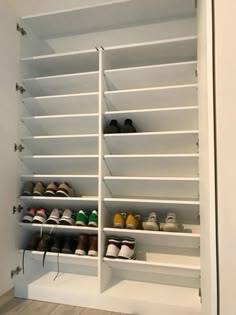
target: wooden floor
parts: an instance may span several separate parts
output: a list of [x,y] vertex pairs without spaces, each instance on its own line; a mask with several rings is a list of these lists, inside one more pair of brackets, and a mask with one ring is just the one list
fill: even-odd
[[108,315],[126,315],[124,314],[118,313],[91,309],[79,307],[68,306],[51,303],[15,298],[13,297],[13,293],[14,292],[10,291],[4,295],[0,297],[0,315],[50,315]]

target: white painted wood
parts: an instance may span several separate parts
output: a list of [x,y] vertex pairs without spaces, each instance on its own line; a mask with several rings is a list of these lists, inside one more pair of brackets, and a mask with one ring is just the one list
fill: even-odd
[[22,117],[21,119],[22,121],[30,131],[32,135],[38,136],[43,135],[57,135],[80,134],[92,134],[97,133],[98,129],[98,113],[92,114],[85,114],[63,115],[37,116],[31,117]]
[[61,95],[77,93],[89,93],[98,91],[98,72],[90,72],[86,73],[71,74],[52,76],[32,78],[23,79],[23,83],[25,87],[27,92],[33,97],[47,96],[56,95]]
[[[115,235],[121,238],[129,236],[135,238],[137,243],[142,243],[146,245],[148,244],[154,246],[176,247],[185,248],[199,248],[200,244],[200,233],[173,233],[169,232],[151,231],[137,230],[119,229],[107,227],[103,229],[107,237]],[[190,230],[198,230],[199,228],[198,226],[190,225],[184,227]]]
[[195,72],[197,65],[196,61],[192,61],[190,62],[176,63],[172,63],[164,65],[154,65],[143,67],[134,67],[122,69],[108,70],[105,71],[104,74],[109,90],[122,90],[127,89],[148,88],[156,86],[166,86],[175,85],[196,84],[196,79]]
[[[77,236],[80,234],[97,234],[98,230],[97,228],[87,227],[72,226],[60,225],[40,224],[35,224],[25,223],[19,222],[19,227],[31,233],[49,233],[58,234],[65,233],[68,235]],[[36,259],[42,259],[38,255]],[[43,253],[41,252],[37,252],[37,251],[34,253]],[[52,255],[52,256],[56,257],[53,255]]]
[[136,211],[134,212],[142,215],[142,216],[152,211],[156,211],[159,217],[164,221],[167,212],[175,212],[177,216],[178,221],[184,224],[199,224],[199,201],[192,199],[173,199],[169,198],[163,199],[153,199],[147,198],[143,199],[139,198],[135,199],[129,198],[104,198],[104,204],[106,205],[106,209],[110,212],[110,214],[106,213],[107,219],[107,223],[110,216],[110,222],[108,223],[112,224],[112,216],[118,211],[131,212]]
[[[36,155],[32,156],[21,156],[21,159],[26,165],[35,175],[46,174],[50,175],[56,174],[67,175],[91,175],[98,174],[98,155]],[[55,178],[60,176],[56,175]]]
[[198,122],[197,107],[173,107],[175,108],[153,109],[149,109],[129,111],[124,111],[106,112],[105,116],[107,124],[113,119],[117,119],[120,123],[122,126],[126,118],[132,119],[134,125],[138,132],[144,132],[167,131],[193,130],[198,128]]
[[108,176],[104,177],[105,182],[109,189],[113,197],[133,197],[140,198],[144,197],[149,198],[154,198],[158,199],[158,197],[163,198],[167,197],[176,198],[197,198],[198,194],[199,178],[192,178],[188,177],[184,178],[178,177],[173,178],[167,177],[128,177]]
[[22,101],[30,113],[34,116],[53,115],[74,114],[93,113],[98,112],[98,93],[81,93],[83,94],[59,95],[33,98],[29,97],[22,98]]
[[106,64],[105,69],[115,69],[131,67],[144,66],[158,64],[162,64],[184,62],[196,60],[197,57],[196,52],[197,36],[190,36],[188,37],[182,37],[143,43],[133,44],[118,46],[108,47],[104,47],[105,49]]
[[[68,208],[72,210],[77,210],[81,208],[82,209],[86,210],[97,209],[98,197],[94,196],[95,197],[85,197],[87,196],[77,197],[64,198],[62,197],[42,197],[28,196],[30,197],[24,196],[20,196],[20,199],[23,204],[28,207],[32,207],[37,208],[44,207],[49,210],[53,210],[55,207],[63,209]],[[80,184],[79,189],[81,189],[81,185]]]
[[[160,1],[158,2],[151,0],[146,4],[139,0],[137,1],[123,1],[113,1],[107,3],[95,5],[91,5],[80,8],[76,8],[63,11],[55,11],[48,14],[25,16],[22,19],[26,25],[30,27],[39,37],[56,37],[76,33],[82,34],[85,33],[90,33],[96,30],[101,31],[105,29],[112,29],[141,24],[147,24],[155,20],[165,21],[172,18],[176,18],[191,17],[195,15],[195,8],[192,2],[185,0],[178,0],[174,2],[168,1]],[[78,25],[78,19],[80,22]]]
[[118,110],[133,110],[147,108],[151,109],[152,108],[178,107],[189,106],[197,106],[197,86],[194,84],[190,84],[188,85],[182,85],[150,88],[136,89],[123,90],[115,91],[105,91],[105,97],[109,110],[113,111]]
[[190,131],[182,131],[160,132],[139,133],[125,134],[105,134],[104,137],[110,153],[113,154],[192,154],[197,153],[198,147],[197,148],[198,136],[198,130],[192,130]]
[[76,154],[74,155],[79,155],[86,154],[84,155],[96,154],[98,151],[98,134],[91,134],[87,135],[73,135],[51,136],[46,136],[24,137],[20,140],[30,149],[33,154],[38,155],[54,154],[56,155],[67,154],[71,155]]
[[198,175],[198,154],[182,155],[164,155],[158,155],[152,154],[154,155],[105,155],[104,157],[112,176],[169,176],[182,177],[186,176],[193,177]]
[[22,66],[22,72],[23,78],[29,77],[31,72],[34,77],[68,74],[83,72],[94,71],[98,71],[98,57],[96,49],[91,49],[89,50],[81,51],[65,53],[52,54],[41,56],[28,57],[20,59]]
[[[193,258],[189,259],[189,265],[188,263],[186,257],[176,256],[175,258],[177,262],[172,264],[167,262],[169,258],[164,255],[157,255],[157,259],[163,258],[159,262],[149,261],[133,260],[111,259],[105,257],[104,260],[108,265],[114,268],[123,269],[134,270],[137,272],[141,271],[146,270],[146,272],[157,273],[161,274],[166,273],[171,276],[181,276],[198,278],[200,273],[199,259]],[[180,263],[181,260],[187,264]]]

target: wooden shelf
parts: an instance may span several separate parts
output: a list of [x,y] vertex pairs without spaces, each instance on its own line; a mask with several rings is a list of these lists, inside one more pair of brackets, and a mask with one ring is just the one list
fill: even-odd
[[109,189],[113,197],[140,197],[155,198],[155,199],[168,197],[173,198],[197,198],[199,190],[199,178],[195,177],[195,178],[186,177],[186,178],[177,177],[173,178],[169,177],[131,177],[105,176],[104,179],[105,183]]
[[68,175],[91,175],[98,174],[98,155],[35,155],[31,156],[21,156],[21,159],[25,164],[35,175],[46,174],[51,175],[55,174]]
[[[105,227],[103,230],[106,235],[114,236],[115,235],[122,238],[127,236],[135,238],[137,243],[141,244],[145,244],[149,246],[157,246],[155,247],[162,246],[169,247],[192,248],[200,248],[200,233],[174,233],[157,231],[137,230],[121,229]],[[199,226],[189,225],[184,228],[193,231],[195,230],[199,230]]]
[[134,133],[130,134],[105,134],[104,137],[107,145],[111,154],[192,154],[197,153],[198,149],[197,145],[198,139],[198,130],[191,130],[189,131],[183,131],[161,132]]
[[105,71],[104,74],[109,90],[124,90],[129,89],[148,88],[152,87],[178,85],[192,84],[196,84],[196,78],[195,73],[197,65],[197,61],[189,61],[191,62],[173,63],[161,65],[153,65],[141,67],[134,67],[122,69],[108,70]]
[[[57,197],[46,197],[24,196],[20,196],[20,200],[28,207],[41,208],[41,207],[45,208],[49,210],[53,210],[54,208],[58,208],[63,209],[68,208],[72,210],[77,211],[81,209],[86,210],[90,210],[97,209],[98,207],[98,197],[85,197],[87,196],[81,197],[73,197],[69,198]],[[80,186],[77,188],[80,189]]]
[[149,108],[149,109],[154,108],[154,109],[168,107],[197,106],[197,84],[188,84],[186,85],[176,85],[161,87],[151,87],[145,88],[133,89],[114,91],[108,91],[104,92],[105,97],[108,108],[112,111],[120,110],[133,110]]
[[199,154],[172,154],[174,155],[168,154],[158,155],[154,154],[150,155],[105,155],[104,157],[107,165],[110,171],[112,176],[170,176],[179,177],[187,176],[192,177],[197,176],[198,172],[198,162]]
[[199,208],[200,204],[199,200],[193,199],[173,199],[169,198],[155,199],[147,199],[136,198],[138,199],[130,198],[104,198],[104,203],[108,211],[113,215],[118,211],[119,212],[123,209],[128,212],[129,211],[134,211],[142,215],[148,215],[148,213],[152,211],[156,211],[160,217],[164,220],[166,216],[167,212],[172,212],[176,213],[178,221],[184,224],[199,224]]
[[[167,274],[170,276],[178,276],[183,277],[200,278],[200,263],[198,262],[199,258],[192,259],[193,263],[192,264],[176,263],[164,262],[164,261],[169,259],[169,257],[163,257],[163,262],[156,262],[148,261],[134,260],[112,259],[104,257],[106,258],[102,259],[111,267],[116,269],[123,270],[130,270],[140,272],[145,272],[163,274]],[[183,256],[182,260],[183,262],[187,259]]]
[[30,131],[31,131],[32,135],[57,135],[80,134],[93,134],[98,132],[98,116],[97,112],[92,114],[57,115],[26,117],[22,117],[22,121]]
[[52,76],[31,78],[26,79],[22,80],[27,92],[33,97],[48,96],[61,94],[65,95],[66,94],[81,93],[98,92],[98,72],[88,72],[86,73],[81,73]]
[[82,51],[63,53],[58,53],[41,56],[38,56],[22,58],[20,60],[22,64],[22,69],[23,77],[25,78],[29,77],[29,72],[32,77],[59,75],[93,71],[98,71],[98,53],[96,49],[92,49]]
[[[65,233],[65,232],[72,235],[77,236],[80,234],[97,234],[98,232],[98,228],[91,227],[85,226],[87,227],[73,226],[60,225],[44,224],[37,224],[23,223],[21,221],[18,225],[24,229],[29,230],[32,232],[38,232],[42,231],[45,233],[49,233],[53,231],[53,233]],[[36,251],[32,251],[35,257],[36,255],[37,259],[41,259],[43,252]],[[80,258],[79,257],[81,256],[73,255],[69,255],[68,258],[73,258],[73,256]],[[55,253],[47,253],[54,257],[58,255]],[[94,257],[84,256],[83,257],[83,258],[94,259]],[[60,253],[60,258],[62,254],[62,257],[66,256],[66,258],[68,254],[66,254]],[[84,259],[85,265],[86,263],[86,259]]]
[[77,114],[95,113],[98,112],[98,93],[96,92],[94,93],[88,93],[60,95],[47,96],[39,97],[26,97],[22,98],[22,101],[29,112],[33,116],[54,115]]
[[51,154],[61,155],[66,153],[70,155],[79,155],[86,154],[84,155],[96,154],[98,151],[98,134],[90,134],[88,135],[71,135],[49,136],[44,136],[24,137],[20,140],[27,146],[27,148],[31,150],[32,154],[38,155]]
[[138,132],[172,131],[187,130],[193,130],[198,128],[198,108],[194,106],[195,107],[179,107],[159,109],[145,109],[141,110],[121,111],[105,112],[105,116],[107,124],[113,119],[117,120],[123,124],[126,118],[132,119],[133,123],[136,128]]
[[191,17],[196,15],[196,10],[193,3],[187,0],[179,0],[174,3],[170,0],[163,2],[157,2],[153,0],[149,0],[149,2],[144,4],[143,1],[111,1],[111,2],[97,5],[91,5],[83,7],[37,15],[26,16],[22,17],[22,22],[32,30],[35,34],[41,38],[50,38],[76,34],[81,34],[116,29],[121,27],[126,27],[142,25],[158,21],[163,22],[170,19],[177,18],[175,19]]

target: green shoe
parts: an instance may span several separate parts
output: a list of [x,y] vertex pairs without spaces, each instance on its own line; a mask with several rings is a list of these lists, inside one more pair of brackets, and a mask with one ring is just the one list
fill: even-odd
[[89,216],[89,221],[88,226],[94,227],[98,227],[98,215],[97,210],[93,210]]
[[82,210],[79,210],[79,211],[76,216],[76,225],[81,226],[87,226],[88,224],[88,216],[86,212]]

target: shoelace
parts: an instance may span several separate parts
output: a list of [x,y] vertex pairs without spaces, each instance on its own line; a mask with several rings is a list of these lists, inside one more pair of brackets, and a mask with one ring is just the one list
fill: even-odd
[[58,277],[60,272],[59,267],[59,253],[58,251],[57,258],[57,273],[55,277],[54,276],[54,281],[55,281],[57,277]]

